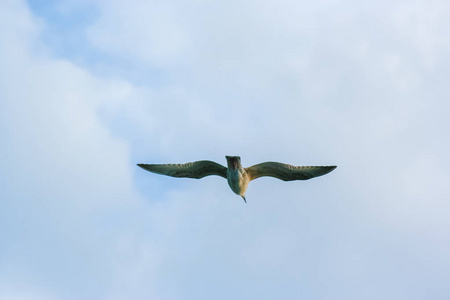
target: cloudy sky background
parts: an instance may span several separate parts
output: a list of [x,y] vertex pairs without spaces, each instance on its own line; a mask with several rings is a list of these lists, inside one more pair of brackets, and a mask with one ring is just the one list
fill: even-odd
[[[254,1],[196,1],[92,0],[40,1],[2,0],[0,10],[0,299],[442,299],[450,298],[450,177],[449,140],[450,6],[449,1],[377,1],[376,5],[357,1]],[[331,174],[305,182],[285,182],[265,177],[252,182],[247,193],[248,205],[231,192],[224,179],[213,175],[199,181],[158,176],[136,168],[136,163],[182,163],[207,158],[225,165],[225,155],[240,155],[246,167],[269,159],[299,165],[339,165]]]

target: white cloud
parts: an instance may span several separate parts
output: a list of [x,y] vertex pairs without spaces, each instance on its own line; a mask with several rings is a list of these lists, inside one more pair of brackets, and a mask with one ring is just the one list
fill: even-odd
[[419,2],[411,3],[401,3],[395,7],[392,14],[392,18],[394,27],[400,33],[402,38],[407,42],[412,44],[420,56],[419,62],[425,69],[433,69],[439,61],[443,59],[450,46],[446,33],[449,23],[446,13],[450,8],[448,3],[444,1],[433,1],[425,5]]
[[136,1],[132,3],[126,3],[119,1],[99,1],[102,12],[100,17],[93,27],[91,27],[88,33],[91,44],[105,52],[127,57],[132,60],[136,59],[159,66],[162,62],[163,65],[171,65],[173,60],[177,61],[188,44],[188,37],[182,26],[178,24],[177,13],[181,14],[184,12],[176,12],[177,7],[170,1]]
[[134,190],[128,146],[124,141],[113,137],[107,128],[99,121],[98,110],[109,102],[123,101],[132,94],[132,88],[124,82],[97,79],[66,61],[53,60],[32,51],[42,47],[38,40],[34,20],[25,7],[15,2],[2,2],[2,14],[15,17],[2,18],[0,61],[2,65],[0,72],[2,94],[0,131],[2,142],[1,207],[1,231],[2,235],[0,285],[4,286],[2,299],[40,299],[64,298],[101,298],[108,289],[112,277],[122,269],[122,265],[115,262],[128,255],[120,251],[121,240],[134,225],[129,223],[134,218],[129,215],[130,208],[146,210],[146,206],[141,197]]

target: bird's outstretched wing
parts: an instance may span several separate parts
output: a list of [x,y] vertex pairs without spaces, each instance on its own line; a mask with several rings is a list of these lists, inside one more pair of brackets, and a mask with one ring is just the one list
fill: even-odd
[[292,165],[275,162],[265,162],[246,168],[246,170],[251,180],[261,177],[265,176],[269,176],[274,177],[280,179],[284,181],[301,180],[306,180],[315,177],[324,175],[330,172],[336,168],[336,166],[292,166]]
[[164,175],[175,177],[184,177],[200,179],[206,176],[213,175],[217,175],[222,177],[227,178],[227,168],[219,164],[212,161],[203,160],[184,164],[138,164],[138,166],[148,171],[159,174]]

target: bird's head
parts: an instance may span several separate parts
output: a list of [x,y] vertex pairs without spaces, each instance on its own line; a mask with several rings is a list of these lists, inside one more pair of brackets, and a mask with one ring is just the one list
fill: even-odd
[[228,168],[235,169],[239,169],[237,168],[241,167],[241,158],[238,156],[226,156]]

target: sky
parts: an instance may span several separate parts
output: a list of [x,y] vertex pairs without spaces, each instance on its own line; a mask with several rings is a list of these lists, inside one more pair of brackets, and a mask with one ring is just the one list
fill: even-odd
[[[0,10],[0,300],[123,299],[321,299],[450,299],[450,225],[449,92],[446,79],[450,77],[450,3],[446,1],[336,1],[246,0],[242,1],[70,0],[2,0]],[[226,165],[225,155],[239,155],[245,167],[265,161],[278,161],[295,165],[338,165],[337,169],[325,176],[306,181],[286,182],[267,177],[252,181],[246,194],[247,204],[231,191],[223,177],[211,176],[199,180],[170,178],[143,171],[136,163],[182,163],[206,159]]]

